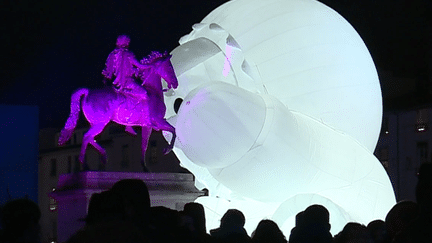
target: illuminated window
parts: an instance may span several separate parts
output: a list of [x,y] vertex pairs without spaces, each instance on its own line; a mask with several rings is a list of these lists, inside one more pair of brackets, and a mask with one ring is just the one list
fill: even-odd
[[417,124],[416,127],[416,131],[419,132],[423,132],[427,131],[427,124]]
[[415,128],[417,132],[426,132],[428,128],[428,111],[427,109],[417,110],[417,116]]
[[386,117],[384,117],[382,121],[381,135],[385,135],[389,134],[389,129],[388,118]]
[[50,198],[50,208],[49,206],[50,211],[54,211],[57,210],[58,205],[57,204],[56,200],[54,198]]

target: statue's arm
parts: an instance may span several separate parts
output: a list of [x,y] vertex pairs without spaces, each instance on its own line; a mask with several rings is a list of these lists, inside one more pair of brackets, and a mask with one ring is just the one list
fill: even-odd
[[114,54],[116,53],[110,53],[110,54],[107,59],[106,64],[106,66],[104,70],[102,71],[102,75],[107,79],[112,79],[112,77],[114,73],[114,58],[115,60]]
[[135,58],[131,58],[131,60],[132,64],[140,69],[146,69],[150,68],[151,65],[141,64],[143,63],[138,62]]

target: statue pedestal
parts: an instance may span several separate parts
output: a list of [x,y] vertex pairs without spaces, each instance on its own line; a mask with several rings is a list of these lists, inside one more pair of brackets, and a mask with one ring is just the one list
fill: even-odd
[[65,242],[68,238],[85,225],[83,220],[86,216],[89,202],[92,194],[110,189],[117,181],[124,179],[138,179],[143,180],[148,187],[151,201],[151,206],[164,206],[176,210],[182,210],[184,205],[189,202],[193,202],[198,197],[205,193],[195,188],[193,175],[182,173],[144,173],[122,172],[107,172],[92,171],[70,174],[64,174],[60,176],[56,190],[49,195],[57,201],[57,213],[58,217],[57,222],[57,242]]

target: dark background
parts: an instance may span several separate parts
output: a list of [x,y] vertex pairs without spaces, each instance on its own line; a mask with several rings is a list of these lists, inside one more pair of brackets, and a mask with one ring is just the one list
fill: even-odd
[[[2,2],[0,15],[3,19],[1,32],[2,50],[1,59],[0,104],[38,105],[40,117],[40,127],[62,127],[69,113],[70,93],[80,87],[100,87],[102,83],[101,72],[108,54],[114,49],[116,37],[120,34],[128,34],[131,38],[130,48],[139,59],[153,50],[170,51],[176,47],[180,37],[190,32],[193,24],[199,22],[212,10],[226,1],[222,0],[181,0],[177,1],[161,0],[157,1],[135,0],[56,1],[52,0],[32,1],[28,0]],[[391,109],[429,104],[431,100],[432,32],[431,25],[432,5],[430,0],[322,0],[322,2],[334,9],[349,21],[360,34],[370,51],[378,69],[392,71],[397,77],[410,77],[412,82],[416,82],[416,89],[408,95],[384,100],[384,108]],[[389,87],[382,82],[384,98]],[[396,87],[404,87],[403,83]]]

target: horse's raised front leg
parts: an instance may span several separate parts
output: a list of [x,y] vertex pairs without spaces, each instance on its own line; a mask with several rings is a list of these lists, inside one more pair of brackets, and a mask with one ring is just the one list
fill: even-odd
[[176,138],[175,128],[164,119],[163,119],[156,123],[154,129],[159,131],[159,130],[171,132],[172,136],[171,140],[167,148],[163,149],[165,150],[163,151],[164,155],[168,154],[173,149],[175,140]]
[[149,171],[147,167],[146,166],[145,158],[146,152],[148,145],[148,141],[152,131],[152,127],[142,126],[142,135],[141,154],[142,152],[141,164],[145,173]]
[[94,146],[96,150],[100,153],[102,157],[101,156],[102,163],[106,163],[107,158],[106,157],[106,151],[99,144],[98,145],[94,139],[97,135],[101,133],[106,125],[106,123],[101,123],[103,124],[96,124],[90,127],[90,128],[84,135],[79,158],[80,162],[84,165],[86,163],[85,160],[85,154],[87,147],[89,143]]

